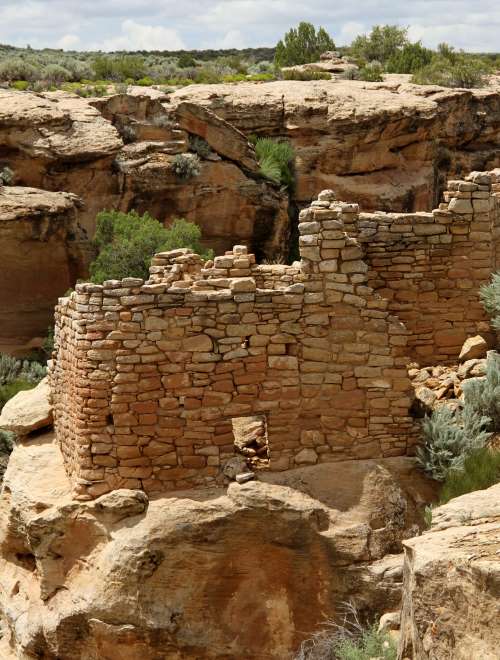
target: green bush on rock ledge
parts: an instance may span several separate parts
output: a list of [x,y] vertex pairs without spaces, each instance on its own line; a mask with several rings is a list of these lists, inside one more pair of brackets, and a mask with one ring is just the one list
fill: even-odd
[[150,259],[155,253],[180,248],[189,248],[209,259],[213,252],[203,249],[200,242],[201,230],[197,225],[182,219],[175,219],[170,227],[166,228],[146,212],[142,217],[134,211],[127,213],[116,211],[103,211],[97,215],[97,226],[94,242],[98,255],[90,266],[91,280],[97,284],[109,279],[121,279],[125,277],[138,277],[146,280],[149,276]]

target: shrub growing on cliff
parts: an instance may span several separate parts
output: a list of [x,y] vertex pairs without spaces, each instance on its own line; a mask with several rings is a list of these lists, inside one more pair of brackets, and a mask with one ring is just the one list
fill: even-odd
[[195,154],[186,154],[182,153],[175,156],[172,162],[171,168],[178,178],[186,180],[199,175],[201,170],[201,165],[199,157]]
[[7,185],[11,183],[12,182],[14,177],[14,173],[10,168],[6,166],[0,170],[0,186],[3,184]]
[[[200,243],[201,231],[197,225],[182,219],[176,219],[170,228],[166,228],[146,212],[142,217],[134,211],[127,213],[116,211],[103,211],[97,215],[97,226],[94,242],[98,255],[90,266],[91,281],[98,283],[111,279],[121,279],[125,277],[139,277],[145,279],[149,277],[150,258],[157,252],[187,247],[203,255],[203,249]],[[203,256],[209,256],[206,252]]]
[[472,378],[463,382],[464,399],[467,407],[477,415],[485,415],[489,420],[488,428],[492,431],[496,431],[500,430],[500,355],[493,352],[489,352],[486,364],[486,374],[484,378]]
[[275,56],[275,64],[280,67],[313,62],[318,60],[321,54],[326,51],[335,49],[335,45],[332,39],[326,30],[321,26],[316,33],[315,27],[311,23],[305,22],[301,22],[297,28],[292,28],[285,34],[284,39],[279,41],[276,47]]
[[366,625],[361,622],[355,607],[348,602],[345,606],[346,612],[343,623],[339,624],[333,621],[328,621],[323,629],[302,643],[295,660],[371,660],[375,658],[379,660],[396,660],[396,647],[387,632],[378,632],[376,624]]
[[447,474],[440,495],[440,504],[444,504],[450,500],[461,495],[478,490],[486,489],[500,481],[500,452],[484,447],[473,451],[467,456],[466,456],[461,469],[450,470]]
[[294,153],[293,148],[289,142],[281,140],[274,140],[270,138],[257,138],[255,141],[255,149],[258,162],[259,162],[261,174],[272,181],[281,184],[292,190],[294,183],[293,167]]
[[495,329],[500,331],[500,273],[498,272],[493,274],[490,283],[482,286],[480,289],[480,298],[485,310],[492,318],[492,324],[495,328]]
[[421,467],[434,479],[438,481],[444,481],[449,471],[462,469],[465,459],[471,452],[484,446],[491,435],[487,429],[490,419],[466,404],[462,411],[457,410],[454,414],[446,405],[433,411],[432,415],[425,418],[422,424],[424,439],[424,444],[417,448],[416,458]]

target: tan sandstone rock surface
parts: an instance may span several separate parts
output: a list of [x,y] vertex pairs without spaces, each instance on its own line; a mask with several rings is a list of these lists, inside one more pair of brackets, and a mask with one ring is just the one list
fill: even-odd
[[[95,230],[95,215],[104,208],[148,211],[167,226],[176,216],[195,221],[202,227],[204,243],[218,250],[228,249],[235,240],[259,245],[261,251],[270,255],[287,243],[288,220],[286,196],[261,178],[246,176],[259,171],[254,152],[242,134],[212,113],[201,107],[197,113],[186,104],[182,116],[188,130],[179,130],[176,117],[171,119],[159,101],[148,96],[120,95],[98,99],[83,99],[65,92],[38,94],[0,89],[0,166],[7,165],[14,171],[14,183],[54,191],[67,191],[79,195],[85,203],[77,217],[91,237]],[[171,169],[173,157],[188,150],[189,129],[199,136],[201,132],[221,155],[214,153],[215,159],[203,159],[200,175],[188,180],[180,180]]]
[[399,657],[414,660],[480,660],[497,660],[500,646],[500,491],[500,483],[486,490],[474,492],[457,498],[433,511],[432,528],[421,536],[404,542],[405,550],[404,590]]
[[358,81],[282,81],[259,84],[252,83],[190,86],[171,94],[171,105],[187,101],[202,104],[247,134],[289,137],[296,150],[296,200],[308,202],[323,188],[334,188],[339,198],[360,203],[366,209],[409,211],[428,209],[437,203],[440,189],[447,176],[474,169],[486,169],[498,165],[500,154],[500,92],[497,87],[473,91],[411,85],[390,77],[385,83],[369,83]]
[[2,274],[0,292],[0,351],[14,350],[34,337],[44,337],[50,324],[56,299],[65,293],[74,283],[79,273],[83,273],[89,247],[86,235],[76,220],[79,201],[74,195],[66,193],[53,193],[31,188],[5,186],[0,188],[0,237]]
[[47,378],[44,378],[37,386],[30,390],[20,392],[9,400],[2,409],[0,416],[0,429],[10,431],[19,436],[24,436],[34,431],[51,425],[53,420],[52,411],[52,406],[49,401],[50,394],[50,390]]
[[223,489],[181,493],[150,500],[140,491],[118,490],[90,502],[73,501],[59,451],[48,435],[15,447],[5,477],[0,506],[0,612],[4,633],[0,645],[1,658],[23,660],[41,656],[48,660],[136,660],[229,658],[287,658],[328,616],[334,616],[342,601],[352,595],[364,610],[395,610],[399,604],[401,581],[400,540],[415,532],[422,503],[433,493],[426,481],[415,473],[411,459],[348,462],[303,468],[283,475],[268,474],[265,479]]

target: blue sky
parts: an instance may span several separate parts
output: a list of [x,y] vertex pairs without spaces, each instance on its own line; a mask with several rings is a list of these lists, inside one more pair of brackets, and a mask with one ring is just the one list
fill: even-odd
[[110,50],[208,48],[273,46],[288,28],[303,20],[324,26],[339,45],[350,43],[353,37],[370,29],[372,25],[389,23],[409,26],[412,39],[421,39],[424,45],[432,47],[443,41],[470,51],[500,51],[500,0],[415,0],[403,3],[396,0],[352,0],[348,2],[277,0],[0,0],[0,42],[19,46],[48,47],[83,50],[88,49]]

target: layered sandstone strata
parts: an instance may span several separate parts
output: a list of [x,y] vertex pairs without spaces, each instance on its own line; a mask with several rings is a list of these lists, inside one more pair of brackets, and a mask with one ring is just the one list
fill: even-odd
[[[108,98],[89,100],[61,92],[38,94],[0,89],[0,166],[7,165],[14,171],[14,183],[55,191],[63,190],[79,195],[85,203],[77,217],[92,238],[94,232],[96,214],[106,208],[147,211],[167,226],[178,216],[195,222],[202,228],[203,242],[218,251],[226,250],[236,241],[250,243],[261,257],[282,253],[288,242],[289,227],[287,195],[257,175],[258,166],[253,149],[242,133],[202,107],[198,112],[187,104],[174,116],[169,115],[160,102],[145,96],[118,95]],[[210,153],[201,159],[200,175],[181,180],[172,169],[173,158],[190,150],[190,136],[201,134],[208,141]]]
[[0,232],[2,283],[0,290],[0,351],[17,350],[34,337],[44,337],[52,320],[54,304],[74,283],[78,275],[85,271],[85,264],[88,259],[89,244],[85,233],[76,220],[80,202],[76,196],[66,193],[52,193],[36,189],[0,186]]
[[3,660],[30,660],[34,657],[70,660],[158,659],[199,660],[240,658],[281,660],[294,654],[301,641],[341,611],[343,601],[353,597],[365,613],[397,609],[401,594],[402,563],[401,540],[417,533],[422,503],[432,497],[431,489],[408,458],[347,462],[307,467],[278,475],[268,474],[265,481],[193,494],[181,492],[149,501],[141,491],[118,490],[89,503],[71,499],[71,485],[66,476],[58,447],[46,436],[17,446],[11,456],[0,501],[0,615],[3,635],[0,640],[0,655]]
[[500,165],[500,89],[493,87],[474,91],[412,85],[390,77],[383,83],[369,83],[358,81],[284,81],[259,84],[245,83],[234,85],[196,85],[179,90],[171,95],[171,105],[187,101],[209,108],[248,135],[284,137],[290,139],[296,151],[296,201],[308,204],[323,188],[333,188],[340,198],[360,203],[364,210],[409,211],[425,210],[437,204],[446,180],[468,171],[490,169]]

